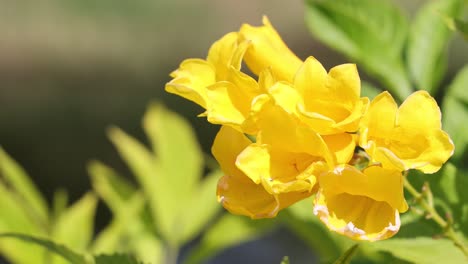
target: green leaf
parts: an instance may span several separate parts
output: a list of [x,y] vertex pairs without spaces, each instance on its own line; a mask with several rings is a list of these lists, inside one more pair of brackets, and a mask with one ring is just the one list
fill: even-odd
[[230,214],[224,214],[222,218],[217,221],[204,235],[201,240],[189,253],[187,257],[182,263],[189,264],[202,263],[206,260],[214,256],[221,251],[229,247],[253,240],[263,234],[271,228],[272,221],[270,220],[267,222],[260,220],[252,220],[242,216],[237,216]]
[[207,225],[209,221],[213,219],[216,214],[221,208],[216,197],[216,188],[218,180],[222,177],[222,171],[215,171],[209,175],[201,182],[193,195],[191,200],[182,212],[180,218],[183,221],[179,227],[181,231],[180,237],[183,242],[189,241],[203,229]]
[[18,194],[16,197],[19,205],[23,207],[40,222],[45,223],[48,221],[48,209],[45,200],[27,174],[0,146],[0,180],[3,180],[8,187]]
[[288,256],[284,256],[280,264],[290,264],[289,257]]
[[435,1],[428,1],[420,10],[416,15],[411,28],[408,40],[407,55],[407,62],[409,73],[416,85],[417,89],[424,89],[428,91],[432,94],[436,93],[440,83],[444,76],[447,69],[447,46],[452,33],[446,25],[443,16],[447,16],[451,17],[456,16],[463,10],[462,6],[464,0],[439,0]]
[[146,226],[142,217],[142,211],[144,208],[145,201],[141,192],[135,192],[133,196],[127,200],[123,200],[114,212],[114,217],[109,225],[98,234],[93,246],[93,252],[98,253],[125,252],[132,252],[140,259],[145,262],[152,263],[161,263],[162,251],[162,243]]
[[58,255],[59,255],[72,264],[90,264],[86,261],[85,257],[62,245],[60,245],[50,240],[46,239],[23,234],[15,233],[1,233],[0,238],[4,239],[5,238],[12,238],[20,240],[29,243],[43,247]]
[[358,248],[359,244],[356,244],[351,247],[333,263],[336,264],[346,264],[350,263],[350,262],[352,258],[356,252]]
[[[46,236],[46,227],[41,226],[35,221],[34,217],[30,215],[19,206],[14,193],[6,189],[4,185],[0,183],[0,203],[1,207],[0,228],[0,232],[19,232],[42,236]],[[26,264],[33,263],[37,260],[37,256],[42,256],[44,253],[44,249],[36,247],[16,241],[12,241],[0,240],[0,254],[14,263],[21,264]]]
[[94,257],[95,264],[142,264],[142,262],[137,261],[135,258],[129,255],[121,254],[115,254],[111,255],[99,255]]
[[117,212],[121,206],[126,200],[130,199],[135,191],[135,187],[123,177],[119,175],[111,168],[97,161],[92,161],[88,166],[88,171],[91,177],[93,188],[105,202],[110,208],[113,213]]
[[445,239],[434,239],[426,237],[418,237],[420,238],[406,239],[401,239],[395,238],[368,244],[368,246],[380,251],[388,252],[397,258],[416,263],[434,264],[445,263],[466,263],[466,258],[462,252],[449,240]]
[[203,155],[193,130],[188,122],[176,114],[168,110],[160,104],[151,104],[144,117],[144,129],[152,144],[154,152],[158,158],[164,177],[165,184],[171,189],[171,197],[166,198],[175,200],[179,204],[183,204],[189,201],[193,198],[193,192],[197,185],[203,169]]
[[407,78],[402,57],[402,52],[407,37],[408,25],[407,20],[395,6],[388,0],[377,1],[373,0],[337,0],[333,1],[321,0],[307,0],[306,15],[306,23],[310,31],[321,41],[329,46],[346,55],[383,83],[386,88],[401,101],[411,93],[411,84]]
[[69,247],[79,251],[85,251],[91,240],[94,232],[94,218],[97,202],[96,198],[93,194],[89,193],[85,195],[78,201],[70,207],[66,209],[53,225],[52,236],[53,240],[64,244]]
[[455,163],[460,162],[463,166],[468,156],[468,151],[467,147],[468,143],[468,124],[468,89],[465,88],[468,87],[468,66],[465,66],[456,76],[449,88],[448,93],[445,97],[442,105],[443,115],[442,121],[444,130],[448,132],[455,146],[455,151],[452,159]]

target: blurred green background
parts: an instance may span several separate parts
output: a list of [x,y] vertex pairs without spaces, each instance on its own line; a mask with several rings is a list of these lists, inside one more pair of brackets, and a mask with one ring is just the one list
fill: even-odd
[[[178,67],[181,61],[190,57],[204,58],[211,44],[227,32],[236,31],[242,23],[260,25],[262,15],[267,15],[287,44],[301,59],[313,54],[328,68],[348,60],[313,40],[304,23],[304,5],[303,1],[259,0],[255,1],[183,0],[164,1],[160,0],[9,0],[0,2],[0,145],[29,172],[35,182],[50,201],[55,189],[64,188],[69,192],[72,202],[91,187],[85,166],[89,160],[95,158],[103,161],[122,172],[128,171],[107,138],[105,131],[108,126],[116,125],[144,141],[140,120],[149,102],[162,101],[171,109],[188,118],[193,124],[205,152],[209,152],[217,127],[195,116],[202,112],[201,108],[181,98],[164,92],[164,84],[170,80],[169,73]],[[467,45],[459,35],[451,43],[448,80],[468,61]],[[409,16],[424,0],[405,1],[399,0],[399,4]],[[109,215],[101,205],[98,215],[98,227],[104,226]],[[369,78],[360,72],[364,80]],[[295,240],[293,236],[284,241]]]

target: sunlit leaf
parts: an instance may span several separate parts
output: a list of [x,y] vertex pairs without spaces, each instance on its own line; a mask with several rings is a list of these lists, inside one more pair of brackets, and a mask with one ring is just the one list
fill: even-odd
[[105,253],[109,254],[113,252],[132,252],[142,261],[150,263],[160,263],[162,255],[162,244],[158,237],[147,228],[142,217],[142,211],[144,208],[145,201],[141,193],[137,191],[132,197],[126,200],[122,200],[118,207],[113,212],[114,216],[110,224],[103,230],[99,233],[93,245],[93,252],[98,253]]
[[263,221],[257,220],[253,221],[245,217],[228,214],[226,214],[214,224],[201,239],[200,243],[193,248],[183,263],[190,264],[202,263],[206,260],[214,256],[226,248],[256,239],[267,231],[271,226],[271,219],[268,223]]
[[135,187],[111,168],[97,161],[92,161],[88,166],[88,171],[91,176],[93,187],[94,189],[110,208],[114,212],[118,211],[120,206],[127,200],[129,199],[135,191]]
[[161,164],[161,168],[164,172],[166,178],[176,195],[177,200],[182,201],[191,199],[191,193],[195,187],[199,180],[203,169],[203,155],[194,132],[189,123],[180,116],[164,108],[162,105],[154,104],[149,107],[144,118],[144,128],[152,144],[153,149]]
[[445,239],[434,239],[427,237],[418,237],[420,238],[406,239],[399,239],[395,238],[370,244],[367,244],[377,250],[388,252],[394,256],[401,259],[415,263],[435,264],[446,263],[466,263],[466,258],[460,249],[455,246],[452,241]]
[[27,174],[6,152],[0,147],[0,181],[3,180],[8,188],[12,189],[17,195],[16,197],[18,204],[27,210],[39,221],[44,223],[48,221],[48,209],[45,200]]
[[[46,236],[46,227],[40,226],[35,220],[33,216],[29,215],[20,207],[19,207],[14,194],[8,190],[0,183],[0,205],[1,210],[0,225],[0,232],[20,232],[35,235]],[[34,263],[38,255],[44,255],[44,250],[19,241],[7,240],[0,239],[0,252],[7,258],[15,263],[24,264]]]
[[64,244],[65,245],[78,251],[85,251],[91,240],[94,232],[94,219],[97,202],[96,198],[92,193],[88,193],[70,207],[65,210],[62,215],[60,215],[53,226],[52,235],[53,240]]
[[190,240],[207,225],[210,220],[212,220],[221,207],[217,201],[216,194],[216,188],[218,180],[222,175],[221,171],[215,171],[209,175],[200,183],[187,206],[182,211],[180,218],[182,222],[180,226],[181,238],[184,242]]
[[447,45],[452,35],[452,33],[446,25],[443,16],[456,16],[463,10],[462,6],[464,0],[438,0],[436,1],[428,1],[419,11],[416,15],[411,28],[408,41],[407,54],[407,63],[409,72],[418,89],[425,89],[434,95],[447,69]]
[[306,24],[315,37],[329,46],[348,56],[361,67],[376,77],[384,84],[383,88],[387,89],[393,93],[398,99],[403,100],[411,93],[411,86],[406,74],[402,56],[402,52],[407,37],[408,25],[407,19],[402,14],[390,1],[384,0],[377,1],[373,0],[337,0],[333,1],[319,0],[307,0],[306,15]]
[[456,76],[449,88],[448,93],[445,97],[442,105],[443,115],[442,121],[444,130],[448,132],[455,145],[455,151],[452,159],[455,163],[459,161],[464,164],[468,157],[468,132],[468,88],[468,66],[465,66]]
[[29,235],[22,234],[16,233],[0,233],[0,239],[15,239],[19,240],[39,246],[43,247],[56,254],[62,257],[66,260],[73,264],[92,264],[87,262],[85,257],[62,245],[56,243],[50,240]]

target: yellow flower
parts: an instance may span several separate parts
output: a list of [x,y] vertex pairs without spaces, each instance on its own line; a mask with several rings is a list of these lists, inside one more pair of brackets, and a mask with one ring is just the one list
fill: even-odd
[[298,93],[301,99],[298,103],[298,110],[301,120],[308,124],[312,128],[320,134],[327,135],[348,132],[356,132],[359,127],[359,123],[361,118],[367,109],[369,101],[368,97],[360,98],[360,80],[355,64],[344,64],[334,67],[327,73],[323,66],[314,57],[309,57],[303,64],[296,74],[294,81],[294,86]]
[[376,166],[367,167],[363,172],[349,165],[340,165],[327,174],[319,178],[320,189],[316,196],[315,200],[314,213],[326,224],[329,229],[357,240],[367,240],[374,241],[389,238],[398,232],[400,225],[399,212],[405,212],[408,208],[403,193],[403,177],[400,171],[394,170],[389,170]]
[[334,164],[334,159],[326,144],[318,134],[307,127],[302,125],[294,116],[290,115],[270,100],[264,102],[261,110],[258,114],[257,124],[259,128],[259,133],[257,136],[257,142],[248,146],[239,155],[236,161],[237,167],[242,171],[253,181],[258,184],[262,184],[269,193],[275,194],[291,192],[304,192],[303,199],[311,195],[316,183],[316,176],[324,171],[328,170],[328,164]]
[[454,150],[454,146],[448,134],[441,129],[441,112],[435,100],[425,91],[417,91],[408,97],[399,108],[392,97],[388,92],[384,92],[377,96],[371,103],[368,112],[363,119],[359,145],[364,148],[371,158],[371,162],[377,162],[381,163],[383,167],[397,169],[401,171],[411,169],[418,169],[425,173],[433,173],[439,170],[444,163],[450,158]]
[[179,69],[171,73],[172,80],[166,84],[166,91],[178,95],[194,102],[207,110],[201,116],[207,116],[208,121],[212,123],[230,125],[234,127],[240,127],[243,123],[249,114],[251,101],[259,93],[258,83],[252,78],[246,74],[240,71],[243,56],[249,44],[247,41],[239,42],[238,37],[238,33],[232,32],[227,34],[211,46],[206,60],[198,59],[188,59],[182,62]]
[[[328,132],[334,130],[333,134],[327,134],[321,136],[323,140],[328,146],[330,150],[335,156],[337,163],[347,163],[353,155],[356,144],[355,140],[352,134],[346,132],[345,125],[340,128],[340,124],[333,123],[330,118],[327,123],[320,121],[310,119],[299,112],[298,108],[306,99],[308,95],[304,94],[300,94],[298,90],[293,85],[283,81],[278,82],[274,82],[268,86],[262,88],[270,97],[275,104],[283,109],[283,111],[297,119],[296,123],[301,123],[309,129],[316,132]],[[367,98],[360,100],[358,95],[358,106],[354,110],[351,106],[349,111],[354,111],[348,120],[353,119],[351,131],[355,131],[362,115],[367,106]],[[332,112],[334,105],[341,105],[335,101],[339,99],[326,98],[322,100],[329,100],[327,106],[324,101],[321,102],[322,112],[328,111]],[[312,85],[316,81],[321,84],[321,81],[317,81],[312,74],[308,80],[303,80]],[[283,127],[283,124],[271,117],[271,123],[276,123]],[[315,99],[321,98],[321,94],[315,93]],[[359,101],[363,101],[366,103],[360,104]],[[310,60],[309,58],[306,62],[307,64]],[[318,118],[324,118],[322,115]],[[278,128],[279,131],[284,128]],[[345,91],[340,92],[345,94]]]
[[275,217],[280,210],[304,198],[303,192],[293,192],[274,194],[270,193],[260,184],[255,183],[240,170],[236,166],[236,159],[241,152],[252,143],[249,139],[235,129],[223,125],[216,137],[212,148],[212,152],[225,174],[218,182],[217,194],[218,199],[227,210],[234,214],[246,215],[252,218],[270,218]]
[[271,68],[276,79],[292,82],[298,68],[301,66],[302,62],[287,46],[283,41],[277,32],[272,26],[267,17],[266,16],[262,18],[264,26],[256,27],[246,24],[242,26],[239,32],[239,41],[248,41],[250,44],[244,57],[244,59],[247,65],[254,74],[258,75],[266,68]]

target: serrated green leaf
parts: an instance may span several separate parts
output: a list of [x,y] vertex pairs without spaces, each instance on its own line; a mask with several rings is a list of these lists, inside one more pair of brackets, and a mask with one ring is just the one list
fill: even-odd
[[178,200],[182,201],[191,199],[191,193],[199,181],[203,168],[203,156],[195,134],[189,123],[180,116],[168,110],[160,104],[152,104],[148,109],[144,117],[143,125],[146,133],[152,143],[153,149],[161,163],[162,171],[172,187],[178,186],[173,191],[177,193]]
[[452,159],[455,163],[459,162],[463,165],[468,155],[468,133],[465,131],[468,131],[468,89],[465,88],[468,87],[468,66],[465,66],[457,75],[449,88],[448,93],[445,97],[442,105],[443,119],[442,117],[443,129],[448,132],[455,146],[455,150]]
[[[45,228],[37,224],[32,216],[27,214],[21,207],[19,207],[13,193],[8,190],[0,182],[0,203],[1,207],[0,228],[0,233],[13,232],[19,232],[42,236],[46,235]],[[38,256],[42,256],[45,251],[41,248],[36,247],[17,241],[0,240],[0,251],[2,255],[13,262],[13,263],[24,264],[34,263]]]
[[200,184],[187,206],[182,211],[180,218],[183,221],[179,227],[181,233],[180,237],[182,242],[187,242],[194,238],[194,236],[198,234],[217,213],[221,208],[216,197],[216,188],[218,180],[222,177],[222,171],[215,171],[206,177]]
[[138,261],[133,257],[129,255],[121,254],[115,254],[111,255],[98,255],[94,257],[95,264],[142,264],[144,263]]
[[78,251],[85,251],[91,240],[94,232],[94,219],[97,202],[97,198],[92,193],[88,193],[62,213],[53,225],[52,236],[53,240],[64,244],[65,245]]
[[447,263],[466,263],[466,258],[462,252],[449,240],[445,239],[434,239],[427,237],[418,237],[420,238],[406,239],[399,239],[395,238],[377,242],[367,245],[377,250],[388,252],[397,258],[416,263],[434,264]]
[[272,224],[271,219],[267,222],[259,220],[252,220],[242,216],[238,216],[230,214],[225,214],[205,233],[201,240],[189,253],[182,263],[191,264],[202,263],[227,248],[238,244],[256,239],[270,229]]
[[45,224],[48,220],[48,209],[45,200],[26,172],[0,147],[0,180],[3,180],[8,187],[17,193],[16,198],[19,205],[23,207],[39,221]]
[[56,243],[50,240],[43,238],[39,238],[34,236],[16,233],[0,233],[0,239],[12,238],[20,240],[29,243],[43,247],[56,254],[62,257],[66,260],[73,264],[89,264],[84,256],[73,251],[65,246]]
[[334,264],[346,264],[350,263],[350,262],[352,258],[356,252],[358,248],[359,244],[356,244],[351,247],[335,261]]
[[407,62],[409,73],[417,88],[428,90],[432,95],[436,93],[440,83],[447,69],[447,45],[452,35],[452,33],[445,24],[443,16],[447,16],[451,17],[456,16],[462,11],[463,0],[438,0],[436,1],[428,1],[419,11],[416,15],[411,28],[408,40],[407,55]]
[[161,263],[162,253],[162,242],[146,227],[142,218],[142,210],[144,209],[145,201],[143,196],[140,192],[136,191],[130,199],[122,201],[117,210],[113,212],[114,216],[109,226],[99,233],[93,245],[93,252],[98,253],[125,252],[132,252],[142,261],[150,263]]
[[402,51],[407,37],[408,25],[407,20],[391,2],[386,0],[377,1],[373,0],[338,0],[334,1],[318,0],[307,0],[306,15],[306,23],[309,29],[319,40],[349,57],[372,75],[376,77],[383,83],[385,88],[392,92],[400,100],[406,98],[412,91],[410,82],[407,77],[402,57]]
[[169,199],[171,196],[172,189],[166,185],[164,181],[165,175],[161,173],[161,169],[158,161],[151,152],[135,139],[116,127],[109,130],[109,136],[111,140],[116,147],[121,156],[130,168],[133,173],[136,177],[146,196],[150,206],[153,218],[155,219],[155,225],[160,231],[166,240],[173,244],[177,243],[177,238],[171,235],[173,224],[173,220],[177,214],[178,208],[176,201]]
[[91,176],[93,188],[104,201],[108,205],[112,212],[117,212],[121,206],[126,200],[130,199],[135,192],[135,187],[123,177],[119,175],[111,168],[98,161],[92,161],[88,166],[88,171]]

